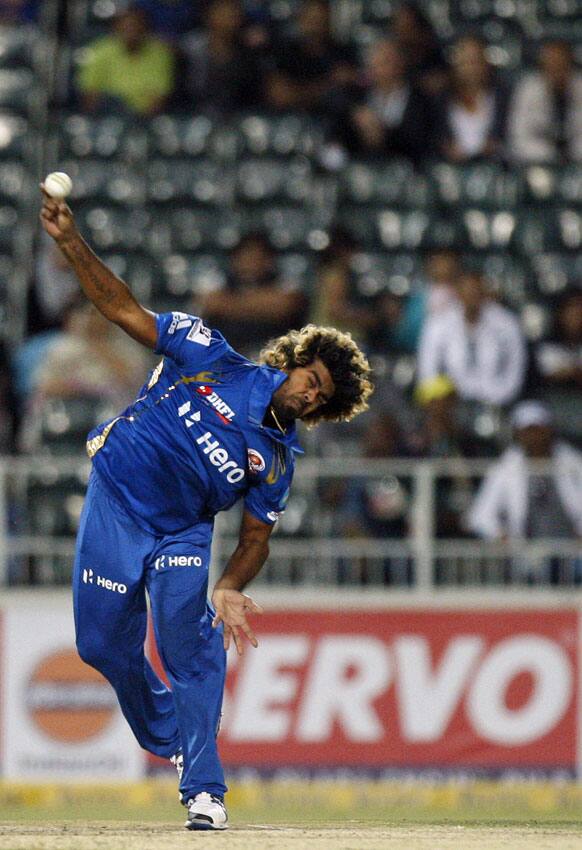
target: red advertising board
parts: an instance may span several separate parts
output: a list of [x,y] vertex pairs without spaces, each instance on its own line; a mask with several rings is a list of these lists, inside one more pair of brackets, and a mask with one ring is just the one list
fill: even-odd
[[340,613],[327,611],[285,611],[254,618],[260,648],[247,647],[242,660],[230,653],[220,750],[226,765],[263,767],[298,766],[501,768],[575,768],[578,697],[578,612],[557,610],[515,611],[352,610]]

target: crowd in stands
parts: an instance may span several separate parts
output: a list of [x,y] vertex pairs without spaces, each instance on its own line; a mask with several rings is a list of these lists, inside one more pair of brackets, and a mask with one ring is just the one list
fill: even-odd
[[[402,1],[382,36],[364,49],[336,39],[326,0],[301,0],[292,29],[281,32],[262,4],[240,0],[138,0],[116,14],[108,33],[84,45],[74,69],[69,105],[88,115],[125,114],[143,122],[168,111],[227,119],[250,110],[276,115],[295,113],[316,117],[324,131],[316,162],[323,173],[338,174],[349,162],[406,160],[419,171],[435,160],[456,164],[494,161],[510,169],[537,163],[580,163],[582,168],[582,78],[570,43],[556,39],[537,44],[532,66],[509,80],[491,63],[488,45],[480,35],[465,31],[444,46],[420,6]],[[344,222],[329,230],[329,243],[314,259],[313,279],[307,293],[282,271],[273,242],[263,230],[248,231],[229,251],[224,287],[193,294],[189,309],[220,329],[237,350],[254,357],[266,340],[306,321],[337,326],[357,337],[376,365],[398,356],[415,364],[415,381],[406,391],[379,368],[374,402],[357,433],[361,455],[368,458],[492,459],[493,465],[477,491],[469,475],[439,478],[434,532],[438,538],[472,537],[501,541],[546,538],[582,541],[582,454],[574,439],[563,440],[555,406],[576,402],[582,389],[582,292],[568,289],[552,305],[552,328],[532,345],[527,339],[519,316],[494,292],[486,276],[456,250],[446,248],[425,252],[421,272],[402,295],[386,289],[370,295],[357,286],[356,260],[363,249],[356,234]],[[32,334],[14,355],[14,387],[0,385],[3,411],[12,392],[17,393],[19,415],[14,430],[0,418],[0,449],[39,452],[43,435],[30,427],[48,398],[92,397],[120,407],[130,401],[151,361],[136,347],[126,344],[91,308],[79,303],[76,283],[53,244],[39,240],[36,262]],[[410,530],[410,487],[396,478],[371,482],[350,478],[320,496],[334,506],[334,535],[403,538]],[[39,4],[3,2],[2,21],[32,20]],[[392,559],[385,566],[385,581],[408,575],[408,561]],[[366,582],[366,563],[343,565],[345,581]],[[548,581],[560,582],[560,564],[544,561]],[[335,433],[332,426],[324,426],[318,451]],[[547,459],[552,472],[538,472],[534,461]],[[479,427],[489,420],[496,428]]]

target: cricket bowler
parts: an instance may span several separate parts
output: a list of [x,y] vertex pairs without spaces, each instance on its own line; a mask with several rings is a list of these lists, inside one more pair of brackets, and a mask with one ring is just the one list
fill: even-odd
[[[234,351],[219,332],[209,329],[200,318],[180,312],[156,314],[140,305],[124,282],[101,262],[78,232],[72,213],[64,200],[51,197],[43,187],[42,224],[71,265],[86,296],[105,317],[162,357],[134,402],[119,415],[93,429],[86,444],[93,468],[79,528],[73,576],[73,590],[77,648],[82,659],[107,677],[117,695],[121,709],[141,747],[172,762],[179,768],[181,800],[188,809],[187,829],[223,830],[229,825],[223,798],[227,790],[216,744],[224,686],[227,650],[232,640],[242,654],[244,637],[257,646],[247,615],[262,610],[243,590],[267,561],[269,537],[286,504],[293,475],[295,455],[300,452],[295,429],[296,419],[313,426],[322,420],[347,421],[366,409],[372,387],[368,362],[349,334],[312,324],[269,342],[257,365]],[[207,602],[208,576],[214,517],[242,498],[245,502],[238,544]],[[147,622],[146,593],[149,597],[157,645],[171,689],[158,678],[143,653]]]

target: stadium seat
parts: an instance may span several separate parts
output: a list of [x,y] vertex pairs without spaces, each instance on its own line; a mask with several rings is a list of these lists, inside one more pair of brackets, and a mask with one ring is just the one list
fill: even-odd
[[236,197],[239,202],[248,204],[281,202],[299,204],[309,202],[313,178],[309,161],[303,156],[283,161],[265,158],[245,159],[237,166],[236,181]]
[[426,176],[415,171],[410,163],[405,161],[396,161],[383,165],[374,165],[362,162],[351,162],[340,176],[340,197],[349,203],[389,204],[406,207],[425,207],[433,204],[435,195],[433,185]]
[[190,202],[200,205],[223,205],[231,199],[234,188],[234,175],[232,169],[208,159],[173,159],[169,160],[157,159],[151,161],[147,173],[147,194],[150,201],[158,204],[168,202],[172,204]]
[[242,155],[247,154],[255,156],[265,155],[287,157],[295,154],[312,155],[320,144],[323,137],[323,130],[320,123],[300,115],[273,116],[254,114],[243,117],[239,123],[237,130],[239,151]]
[[494,163],[482,163],[467,165],[457,165],[441,162],[432,167],[431,174],[435,182],[438,200],[445,205],[476,205],[494,208],[515,206],[520,200],[523,194],[522,182],[518,176],[505,170],[501,165]]
[[149,125],[149,143],[152,156],[171,157],[185,157],[208,156],[212,153],[219,154],[213,148],[213,141],[216,130],[216,126],[208,116],[200,115],[193,117],[187,117],[165,114],[153,118]]
[[130,210],[103,204],[84,203],[76,206],[76,216],[82,232],[86,233],[91,243],[99,251],[132,250],[138,250],[145,246],[150,234],[151,226],[151,216],[143,209]]
[[60,157],[117,159],[124,162],[142,162],[146,156],[148,149],[148,137],[146,131],[139,123],[119,115],[104,117],[95,117],[74,113],[62,117],[57,128],[60,147]]
[[20,204],[30,198],[33,182],[32,177],[22,163],[17,160],[0,160],[0,203],[10,202],[16,205]]
[[477,268],[482,271],[493,291],[511,306],[515,308],[519,307],[524,303],[529,291],[528,286],[528,267],[509,253],[488,253],[484,255],[476,254],[464,259],[469,268]]
[[38,420],[38,442],[40,446],[51,454],[72,454],[84,450],[87,434],[96,425],[119,412],[110,408],[100,399],[92,397],[74,397],[66,399],[49,399],[44,402]]
[[383,248],[389,251],[399,251],[453,247],[459,246],[461,238],[461,229],[458,222],[451,217],[447,218],[431,214],[427,211],[419,210],[404,212],[389,208],[372,209],[345,206],[340,209],[339,216],[340,223],[351,231],[360,244],[368,249]]
[[562,292],[569,286],[580,286],[582,279],[582,256],[576,252],[571,254],[554,252],[539,252],[533,254],[530,259],[531,272],[536,290],[543,296],[551,296]]
[[0,113],[0,159],[9,158],[15,158],[22,159],[27,156],[31,145],[35,140],[35,135],[32,130],[28,121],[23,117],[14,115],[2,110]]
[[463,230],[463,243],[474,250],[492,250],[507,249],[511,243],[516,229],[518,218],[513,210],[495,210],[470,208],[461,211],[459,215]]
[[41,94],[39,88],[35,83],[35,76],[32,70],[28,68],[0,68],[0,110],[10,109],[22,115],[27,115],[40,98]]

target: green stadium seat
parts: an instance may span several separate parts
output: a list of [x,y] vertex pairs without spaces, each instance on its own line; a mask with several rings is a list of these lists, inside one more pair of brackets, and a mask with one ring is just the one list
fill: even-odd
[[440,248],[454,248],[460,245],[462,230],[454,217],[442,217],[423,210],[401,211],[391,208],[374,208],[346,206],[340,208],[338,219],[340,223],[350,231],[361,245],[367,249],[382,248],[389,251],[403,251]]
[[238,164],[236,175],[236,196],[238,201],[243,204],[268,203],[278,202],[304,204],[309,201],[313,180],[312,170],[309,161],[304,157],[294,157],[285,161],[266,158],[245,159]]
[[230,168],[208,159],[157,159],[150,162],[147,172],[147,194],[150,201],[157,204],[164,203],[176,204],[190,201],[198,205],[222,205],[232,196],[234,176]]
[[149,143],[151,155],[163,157],[185,157],[208,156],[212,150],[212,143],[214,136],[217,131],[214,123],[208,116],[200,115],[193,117],[185,117],[166,114],[153,118],[149,124]]
[[13,158],[23,158],[27,156],[31,145],[35,140],[35,135],[30,126],[29,122],[24,117],[14,115],[0,109],[0,159]]
[[472,208],[466,208],[459,213],[459,218],[462,225],[463,235],[463,244],[468,248],[477,251],[487,251],[507,249],[510,245],[514,236],[519,218],[513,210],[496,210]]
[[530,259],[531,274],[536,291],[542,296],[551,296],[562,293],[569,287],[580,287],[582,283],[582,257],[579,253],[537,252],[532,255]]
[[35,105],[41,95],[32,70],[28,68],[0,68],[0,110],[12,110],[22,115],[27,115]]
[[506,171],[501,165],[494,163],[482,163],[466,165],[457,165],[441,162],[431,167],[431,175],[435,183],[438,200],[444,205],[459,206],[478,205],[482,207],[513,207],[519,202],[523,194],[523,188],[520,176]]
[[465,258],[466,267],[479,269],[485,276],[493,291],[512,307],[517,308],[523,305],[529,293],[528,269],[527,265],[509,253],[489,253],[483,254],[477,253]]
[[257,114],[243,116],[238,125],[237,132],[238,149],[241,154],[287,157],[295,154],[312,155],[323,140],[323,130],[320,123],[306,117],[298,115],[272,116]]
[[72,157],[81,159],[90,158],[115,159],[125,162],[143,162],[148,151],[148,137],[146,131],[139,123],[133,122],[128,118],[119,115],[103,117],[97,117],[74,113],[63,117],[58,126],[58,137],[60,145],[60,158]]
[[433,184],[426,176],[415,171],[410,163],[402,160],[383,165],[377,165],[361,162],[351,162],[339,176],[340,197],[348,203],[361,203],[385,205],[389,204],[401,207],[426,207],[434,204],[435,194]]
[[22,163],[17,160],[0,160],[0,203],[9,202],[13,203],[17,205],[30,198],[32,193],[33,180],[31,175]]
[[151,215],[141,208],[130,210],[121,207],[88,202],[76,206],[75,214],[80,226],[81,231],[86,234],[90,242],[99,251],[138,250],[145,246],[151,229]]
[[582,245],[582,211],[578,209],[561,207],[542,209],[527,209],[522,211],[519,217],[515,233],[515,245],[525,258],[541,252],[566,251],[578,251]]
[[20,68],[25,67],[34,68],[36,55],[43,48],[41,43],[42,39],[40,30],[31,25],[12,26],[8,25],[0,25],[0,68]]

